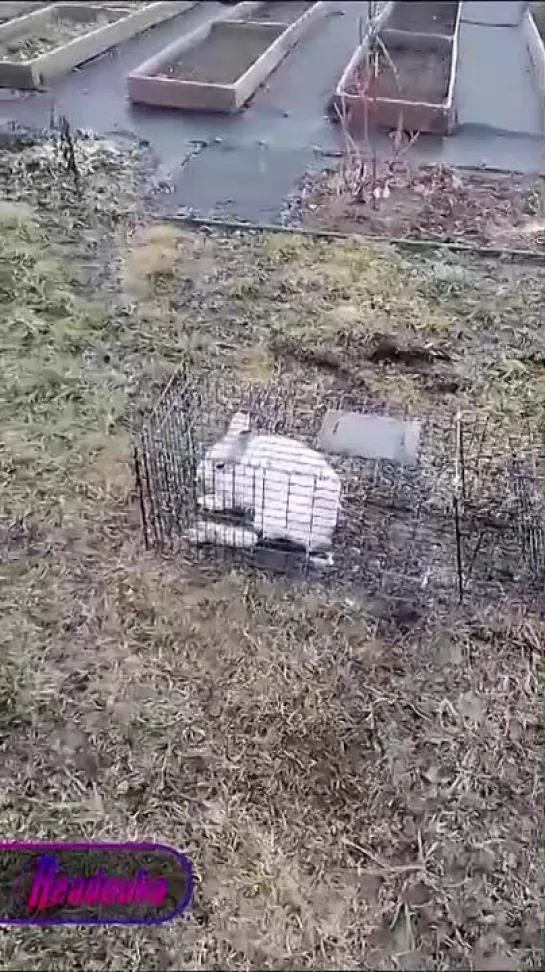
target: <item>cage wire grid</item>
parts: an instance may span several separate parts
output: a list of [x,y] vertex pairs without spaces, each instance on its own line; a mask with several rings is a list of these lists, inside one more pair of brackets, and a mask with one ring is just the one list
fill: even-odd
[[[329,557],[283,540],[267,541],[243,511],[226,510],[221,503],[204,513],[198,502],[203,490],[198,467],[208,450],[224,437],[234,412],[247,412],[252,435],[286,435],[315,449],[319,430],[326,410],[356,408],[350,396],[334,393],[322,397],[311,415],[299,409],[292,389],[282,387],[281,379],[265,389],[242,387],[236,379],[194,378],[186,366],[173,375],[134,440],[134,465],[145,545],[165,553],[182,553],[186,559],[209,563],[221,561],[294,575],[327,573],[328,582],[400,599],[452,601],[473,598],[492,600],[512,590],[522,598],[543,597],[545,550],[540,484],[543,480],[543,458],[529,422],[522,428],[516,442],[488,419],[439,413],[418,417],[421,427],[417,459],[412,465],[328,454],[323,456],[342,481],[341,508]],[[242,460],[236,462],[238,488],[242,477],[247,506],[262,507],[264,498],[280,507],[274,489],[280,487],[263,476],[256,486],[256,468]],[[295,463],[283,480],[282,495],[289,494],[290,482],[309,480],[303,492],[317,496],[317,478]],[[359,399],[356,411],[392,417],[393,411]],[[318,503],[308,517],[310,529],[320,531],[320,508]],[[195,543],[198,525],[203,540],[203,522],[216,524],[206,535],[212,542]],[[404,420],[416,417],[398,412],[394,417]],[[236,533],[239,545],[234,549],[229,540]],[[215,478],[210,493],[216,496]],[[254,498],[248,503],[248,488]]]

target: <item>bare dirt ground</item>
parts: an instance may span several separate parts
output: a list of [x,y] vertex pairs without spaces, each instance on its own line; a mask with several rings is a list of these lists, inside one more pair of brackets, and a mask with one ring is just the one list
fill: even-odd
[[372,162],[367,152],[351,161],[341,163],[339,167],[306,180],[302,192],[303,225],[309,227],[403,238],[443,240],[494,246],[508,246],[525,249],[542,248],[545,244],[545,225],[539,217],[542,189],[538,181],[528,177],[471,172],[453,171],[439,167],[412,168],[408,165],[385,159],[378,161],[377,186],[388,188],[388,196],[373,204],[371,182]]
[[[188,853],[196,868],[195,900],[185,919],[157,928],[0,929],[0,965],[7,969],[275,969],[300,968],[461,970],[539,967],[539,836],[542,827],[539,740],[539,679],[544,643],[540,619],[507,603],[474,613],[432,617],[408,632],[374,620],[336,594],[239,574],[213,575],[143,554],[130,463],[129,425],[191,349],[197,368],[267,383],[280,361],[303,397],[336,380],[311,358],[318,348],[342,356],[352,376],[364,377],[371,395],[424,409],[440,400],[491,414],[510,429],[541,409],[543,384],[544,269],[451,255],[408,260],[390,247],[354,240],[328,244],[296,236],[212,236],[149,226],[141,206],[137,159],[85,140],[75,147],[83,194],[78,196],[55,149],[28,148],[0,155],[0,290],[3,301],[0,406],[2,665],[0,672],[0,819],[3,838],[159,840]],[[401,355],[371,355],[379,338],[396,346],[449,351],[424,373]]]

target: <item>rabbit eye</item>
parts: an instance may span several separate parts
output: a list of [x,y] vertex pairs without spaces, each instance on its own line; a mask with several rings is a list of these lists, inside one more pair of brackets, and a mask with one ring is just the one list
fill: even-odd
[[223,470],[225,465],[225,463],[217,463],[215,467],[218,470]]

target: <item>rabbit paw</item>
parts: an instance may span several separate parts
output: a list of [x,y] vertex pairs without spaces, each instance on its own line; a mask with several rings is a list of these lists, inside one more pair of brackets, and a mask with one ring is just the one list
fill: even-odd
[[188,538],[191,543],[198,545],[209,544],[241,549],[251,549],[257,544],[259,537],[254,531],[247,527],[242,527],[219,523],[210,522],[202,520],[197,523],[196,527],[188,530]]
[[197,503],[200,509],[207,512],[219,512],[223,510],[223,507],[218,497],[214,494],[208,494],[197,497]]
[[315,553],[309,557],[309,562],[313,568],[324,570],[332,570],[335,565],[332,553],[328,552],[323,552],[319,553]]

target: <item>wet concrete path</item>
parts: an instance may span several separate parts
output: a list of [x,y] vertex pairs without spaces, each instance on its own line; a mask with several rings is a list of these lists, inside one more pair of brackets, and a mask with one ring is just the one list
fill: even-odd
[[523,4],[518,0],[503,0],[499,3],[482,0],[482,2],[466,2],[463,7],[459,39],[458,75],[455,94],[460,125],[480,125],[499,132],[540,137],[542,128],[543,108],[533,79],[531,65],[520,24]]
[[[52,108],[68,117],[73,126],[102,133],[129,133],[150,142],[159,161],[158,178],[172,183],[173,191],[163,199],[171,211],[191,211],[201,215],[225,215],[253,221],[282,221],[286,200],[307,168],[324,166],[323,155],[340,150],[339,131],[325,117],[326,104],[358,39],[360,18],[366,18],[367,2],[336,2],[334,14],[318,24],[291,53],[245,111],[235,117],[199,116],[130,105],[126,96],[126,74],[181,33],[190,30],[221,8],[217,2],[203,2],[194,10],[120,46],[62,79],[51,92],[14,98],[0,91],[0,122],[15,121],[31,127],[47,128]],[[465,3],[460,42],[459,75],[456,92],[462,130],[452,138],[419,140],[417,158],[470,167],[486,164],[495,168],[530,172],[539,170],[541,153],[539,103],[529,73],[516,3],[504,0],[499,5],[488,1]],[[503,27],[491,22],[490,8],[501,9]]]

